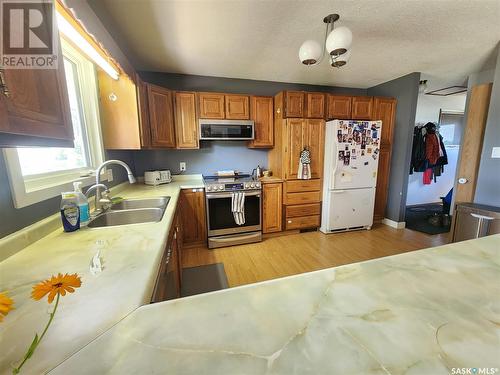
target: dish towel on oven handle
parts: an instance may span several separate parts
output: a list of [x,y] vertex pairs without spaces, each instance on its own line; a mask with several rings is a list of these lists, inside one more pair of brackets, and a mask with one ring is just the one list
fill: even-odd
[[299,179],[311,179],[311,175],[310,162],[311,164],[310,152],[308,148],[304,148],[300,153],[298,170],[297,177]]
[[231,208],[235,222],[238,225],[244,225],[245,223],[245,215],[244,211],[245,199],[245,193],[243,192],[232,192],[232,199]]

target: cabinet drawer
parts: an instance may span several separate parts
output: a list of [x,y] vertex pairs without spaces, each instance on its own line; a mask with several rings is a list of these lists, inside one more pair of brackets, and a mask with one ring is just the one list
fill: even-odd
[[291,206],[285,206],[285,214],[286,218],[288,218],[304,216],[319,215],[320,213],[320,203],[316,203],[314,204],[297,205]]
[[285,197],[285,204],[288,205],[306,204],[311,203],[317,203],[321,201],[321,193],[318,191],[314,192],[309,192],[291,193],[287,193]]
[[287,181],[286,184],[285,188],[287,193],[302,192],[313,191],[317,191],[321,190],[321,180],[319,179],[313,179],[309,180],[301,180]]
[[285,226],[286,230],[306,228],[311,228],[318,227],[320,224],[320,217],[319,215],[315,215],[313,216],[306,216],[293,218],[289,218],[285,220]]

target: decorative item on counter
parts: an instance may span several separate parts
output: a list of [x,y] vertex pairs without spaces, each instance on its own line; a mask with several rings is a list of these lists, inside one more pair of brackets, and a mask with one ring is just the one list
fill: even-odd
[[10,311],[14,309],[13,304],[13,300],[9,297],[7,296],[6,292],[0,292],[0,322],[2,322],[4,317],[7,316]]
[[271,177],[272,175],[272,171],[270,170],[266,170],[263,172],[263,176],[266,177]]
[[57,276],[53,276],[49,279],[43,281],[33,286],[31,298],[37,301],[48,295],[48,303],[51,304],[55,297],[56,303],[50,315],[48,322],[39,337],[37,333],[19,365],[12,370],[12,374],[18,374],[25,363],[33,354],[44,337],[53,320],[59,304],[60,296],[64,296],[68,293],[72,293],[81,286],[81,278],[76,274],[64,274],[59,273]]
[[62,192],[62,199],[60,209],[63,226],[65,232],[72,232],[80,229],[80,210],[78,206],[78,202],[77,195],[73,192]]
[[90,212],[89,203],[87,198],[82,192],[82,181],[77,181],[73,183],[75,196],[76,194],[78,209],[79,209],[80,225],[82,227],[87,226],[90,220]]
[[311,179],[311,170],[310,166],[311,160],[310,150],[306,147],[300,152],[299,163],[299,164],[297,176],[298,179]]

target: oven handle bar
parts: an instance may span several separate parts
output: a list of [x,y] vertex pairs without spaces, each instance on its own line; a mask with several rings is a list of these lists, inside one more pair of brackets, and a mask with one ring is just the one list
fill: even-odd
[[[206,194],[206,198],[208,199],[219,198],[230,198],[232,197],[232,193],[228,192],[222,192],[218,193],[214,193]],[[245,192],[245,196],[256,196],[260,197],[261,193],[261,191],[259,190],[254,190],[256,191]]]

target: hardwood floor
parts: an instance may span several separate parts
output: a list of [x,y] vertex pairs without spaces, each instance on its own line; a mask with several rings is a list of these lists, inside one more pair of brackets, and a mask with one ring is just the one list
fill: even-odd
[[446,243],[446,234],[430,235],[406,229],[397,230],[382,224],[376,224],[371,231],[360,231],[327,235],[320,232],[312,232],[274,237],[266,239],[260,243],[221,248],[212,250],[205,248],[195,248],[183,250],[183,267],[190,267],[223,262],[230,287],[302,273],[392,255],[409,251],[442,245]]

